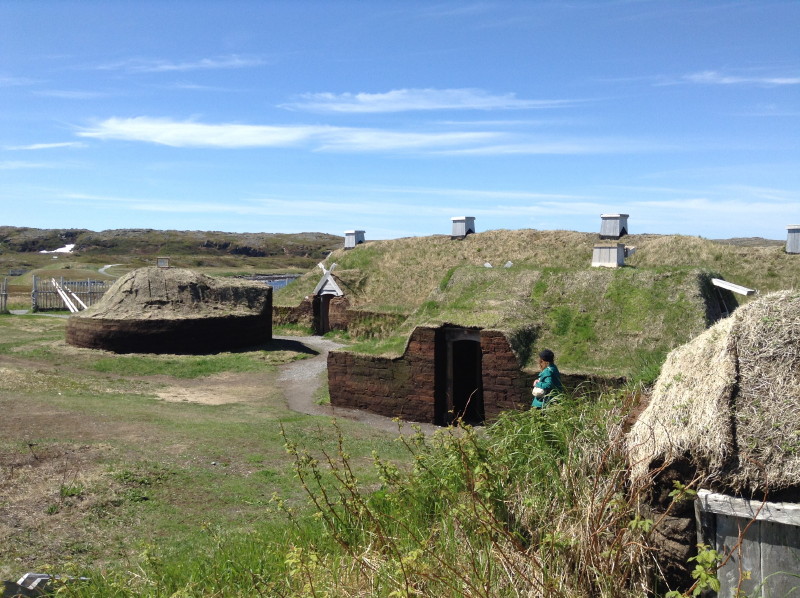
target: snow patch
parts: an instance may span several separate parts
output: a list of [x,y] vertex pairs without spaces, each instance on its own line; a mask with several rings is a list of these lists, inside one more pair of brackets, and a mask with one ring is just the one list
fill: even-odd
[[72,253],[75,244],[68,244],[63,247],[50,251],[46,250],[42,250],[39,252],[45,254],[52,253]]

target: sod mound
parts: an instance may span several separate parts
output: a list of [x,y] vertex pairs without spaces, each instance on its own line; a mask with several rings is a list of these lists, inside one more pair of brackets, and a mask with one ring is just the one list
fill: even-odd
[[644,480],[655,468],[687,460],[712,488],[736,493],[755,492],[762,493],[800,489],[800,291],[782,291],[762,297],[736,310],[732,315],[669,354],[654,388],[651,402],[628,434],[628,448],[634,480]]
[[66,342],[75,346],[110,350],[115,352],[174,353],[198,354],[230,350],[263,343],[271,339],[272,288],[262,284],[245,281],[216,279],[186,269],[149,267],[132,271],[119,279],[97,304],[69,318],[66,331]]

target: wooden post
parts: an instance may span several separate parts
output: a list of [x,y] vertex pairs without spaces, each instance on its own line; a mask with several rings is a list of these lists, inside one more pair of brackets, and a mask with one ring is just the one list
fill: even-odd
[[31,312],[34,313],[38,310],[37,297],[37,277],[33,274],[32,281],[31,304]]

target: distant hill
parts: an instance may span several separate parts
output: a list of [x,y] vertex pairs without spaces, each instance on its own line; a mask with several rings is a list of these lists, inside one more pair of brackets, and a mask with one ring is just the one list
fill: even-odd
[[321,233],[308,232],[293,234],[271,233],[234,233],[215,231],[188,231],[141,229],[116,229],[96,232],[84,229],[43,229],[0,226],[0,276],[13,273],[21,264],[27,269],[42,267],[48,256],[39,254],[43,251],[51,252],[67,245],[74,245],[72,252],[62,256],[61,261],[70,260],[79,263],[97,262],[102,263],[121,262],[134,267],[150,264],[156,256],[166,256],[177,259],[185,267],[216,267],[235,268],[240,265],[263,270],[286,269],[304,270],[312,267],[335,249],[343,246],[343,237]]
[[74,252],[86,254],[99,253],[107,255],[137,254],[141,255],[164,254],[182,255],[215,254],[245,255],[252,257],[266,257],[276,255],[294,255],[318,259],[326,256],[328,252],[342,245],[344,238],[334,235],[307,232],[294,234],[268,233],[232,233],[216,231],[187,231],[144,229],[118,229],[96,232],[83,229],[42,229],[1,226],[0,231],[0,251],[27,252],[52,251],[68,244],[75,244]]

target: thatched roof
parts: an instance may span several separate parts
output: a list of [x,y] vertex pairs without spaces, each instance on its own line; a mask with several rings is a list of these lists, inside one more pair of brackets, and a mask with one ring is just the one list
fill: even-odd
[[800,487],[800,291],[781,291],[757,299],[669,354],[654,389],[650,404],[633,427],[628,437],[633,479],[643,479],[654,466],[688,458],[707,479],[708,484],[733,491],[773,491]]
[[148,267],[131,271],[118,279],[97,304],[71,317],[116,320],[160,320],[247,315],[256,315],[270,309],[270,288],[260,283],[231,279],[216,279],[187,269]]

